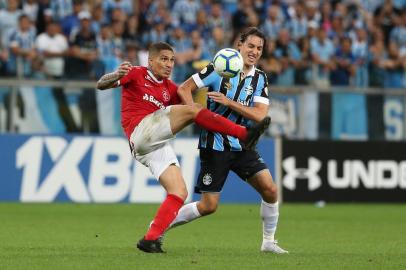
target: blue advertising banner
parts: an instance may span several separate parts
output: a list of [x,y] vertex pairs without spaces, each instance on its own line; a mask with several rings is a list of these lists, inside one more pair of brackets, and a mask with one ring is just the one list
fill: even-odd
[[[122,137],[78,136],[42,136],[0,135],[0,168],[1,172],[0,181],[0,201],[41,202],[61,202],[96,203],[133,202],[150,203],[161,202],[166,195],[164,190],[152,176],[148,169],[133,159],[130,154],[127,140]],[[190,194],[188,200],[197,199],[199,195],[193,193],[193,189],[200,167],[197,145],[197,139],[182,138],[174,140],[173,145],[179,159],[184,177]],[[261,199],[253,189],[231,172],[222,194],[222,202],[257,202]],[[273,140],[263,139],[258,146],[259,151],[272,172],[275,172],[274,159],[275,150]]]

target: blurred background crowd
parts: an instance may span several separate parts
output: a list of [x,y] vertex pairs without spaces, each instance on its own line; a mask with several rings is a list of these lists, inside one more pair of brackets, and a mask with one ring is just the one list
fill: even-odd
[[[256,26],[266,34],[267,41],[259,67],[267,73],[269,82],[274,86],[288,87],[293,86],[310,86],[319,89],[334,86],[348,86],[354,88],[382,88],[401,89],[406,86],[406,0],[240,0],[200,0],[27,0],[0,0],[0,77],[10,78],[20,77],[46,80],[75,81],[79,80],[96,81],[102,74],[113,71],[121,61],[129,61],[134,65],[147,65],[147,48],[151,42],[164,41],[170,43],[176,49],[176,64],[172,77],[176,83],[181,83],[192,74],[205,66],[220,48],[235,46],[240,32],[247,27]],[[35,92],[38,109],[43,110],[44,99],[57,101],[56,113],[43,112],[43,118],[60,113],[61,117],[59,128],[55,120],[51,120],[52,132],[95,132],[121,134],[120,126],[119,91],[107,95],[92,91],[76,92],[54,87],[46,96],[46,91]],[[0,90],[0,130],[7,130],[5,112],[7,105],[7,92]],[[19,95],[28,103],[32,100],[20,89]],[[30,123],[27,119],[16,131]],[[97,115],[92,114],[97,106]],[[49,102],[47,108],[52,108]],[[105,105],[112,101],[112,105]]]
[[146,65],[146,49],[151,42],[166,41],[175,46],[177,64],[172,79],[179,84],[192,73],[206,64],[219,49],[235,45],[236,38],[241,30],[249,26],[256,26],[264,31],[268,39],[260,67],[270,74],[269,79],[272,84],[285,86],[314,84],[318,86],[333,85],[350,85],[358,87],[386,87],[395,88],[405,86],[406,46],[406,9],[404,0],[347,0],[341,1],[305,0],[227,0],[223,1],[205,0],[104,0],[0,0],[0,63],[2,76],[14,76],[17,72],[17,57],[22,57],[22,74],[26,77],[44,76],[53,78],[94,79],[116,67],[119,62],[127,60],[136,65]]

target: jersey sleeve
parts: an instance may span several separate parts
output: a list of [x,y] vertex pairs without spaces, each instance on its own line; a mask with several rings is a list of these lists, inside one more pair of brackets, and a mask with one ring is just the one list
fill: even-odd
[[269,101],[268,84],[266,75],[263,73],[261,73],[258,80],[258,83],[253,96],[253,102],[256,103],[262,103],[268,105],[269,105]]
[[127,84],[132,81],[136,73],[136,69],[134,68],[132,68],[128,73],[128,74],[123,77],[118,81],[118,85],[121,86],[123,86]]
[[213,63],[210,63],[198,73],[195,73],[192,77],[192,78],[198,87],[199,88],[206,87],[210,86],[215,87],[217,83],[221,80],[221,76],[214,70],[214,66]]

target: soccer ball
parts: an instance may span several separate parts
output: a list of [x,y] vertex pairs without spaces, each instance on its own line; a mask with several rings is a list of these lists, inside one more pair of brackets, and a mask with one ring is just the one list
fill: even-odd
[[241,72],[243,68],[243,59],[241,55],[237,50],[229,48],[225,48],[217,52],[217,53],[214,58],[213,62],[214,66],[214,70],[221,76],[225,78],[231,78],[237,76],[239,72]]

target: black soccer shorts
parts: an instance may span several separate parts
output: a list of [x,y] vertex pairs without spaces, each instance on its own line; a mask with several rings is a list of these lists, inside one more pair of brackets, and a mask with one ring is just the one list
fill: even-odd
[[195,188],[195,193],[210,192],[221,192],[230,170],[237,174],[241,179],[245,181],[260,171],[268,168],[258,153],[254,150],[236,151],[220,151],[204,149],[200,149],[200,161],[201,167]]

